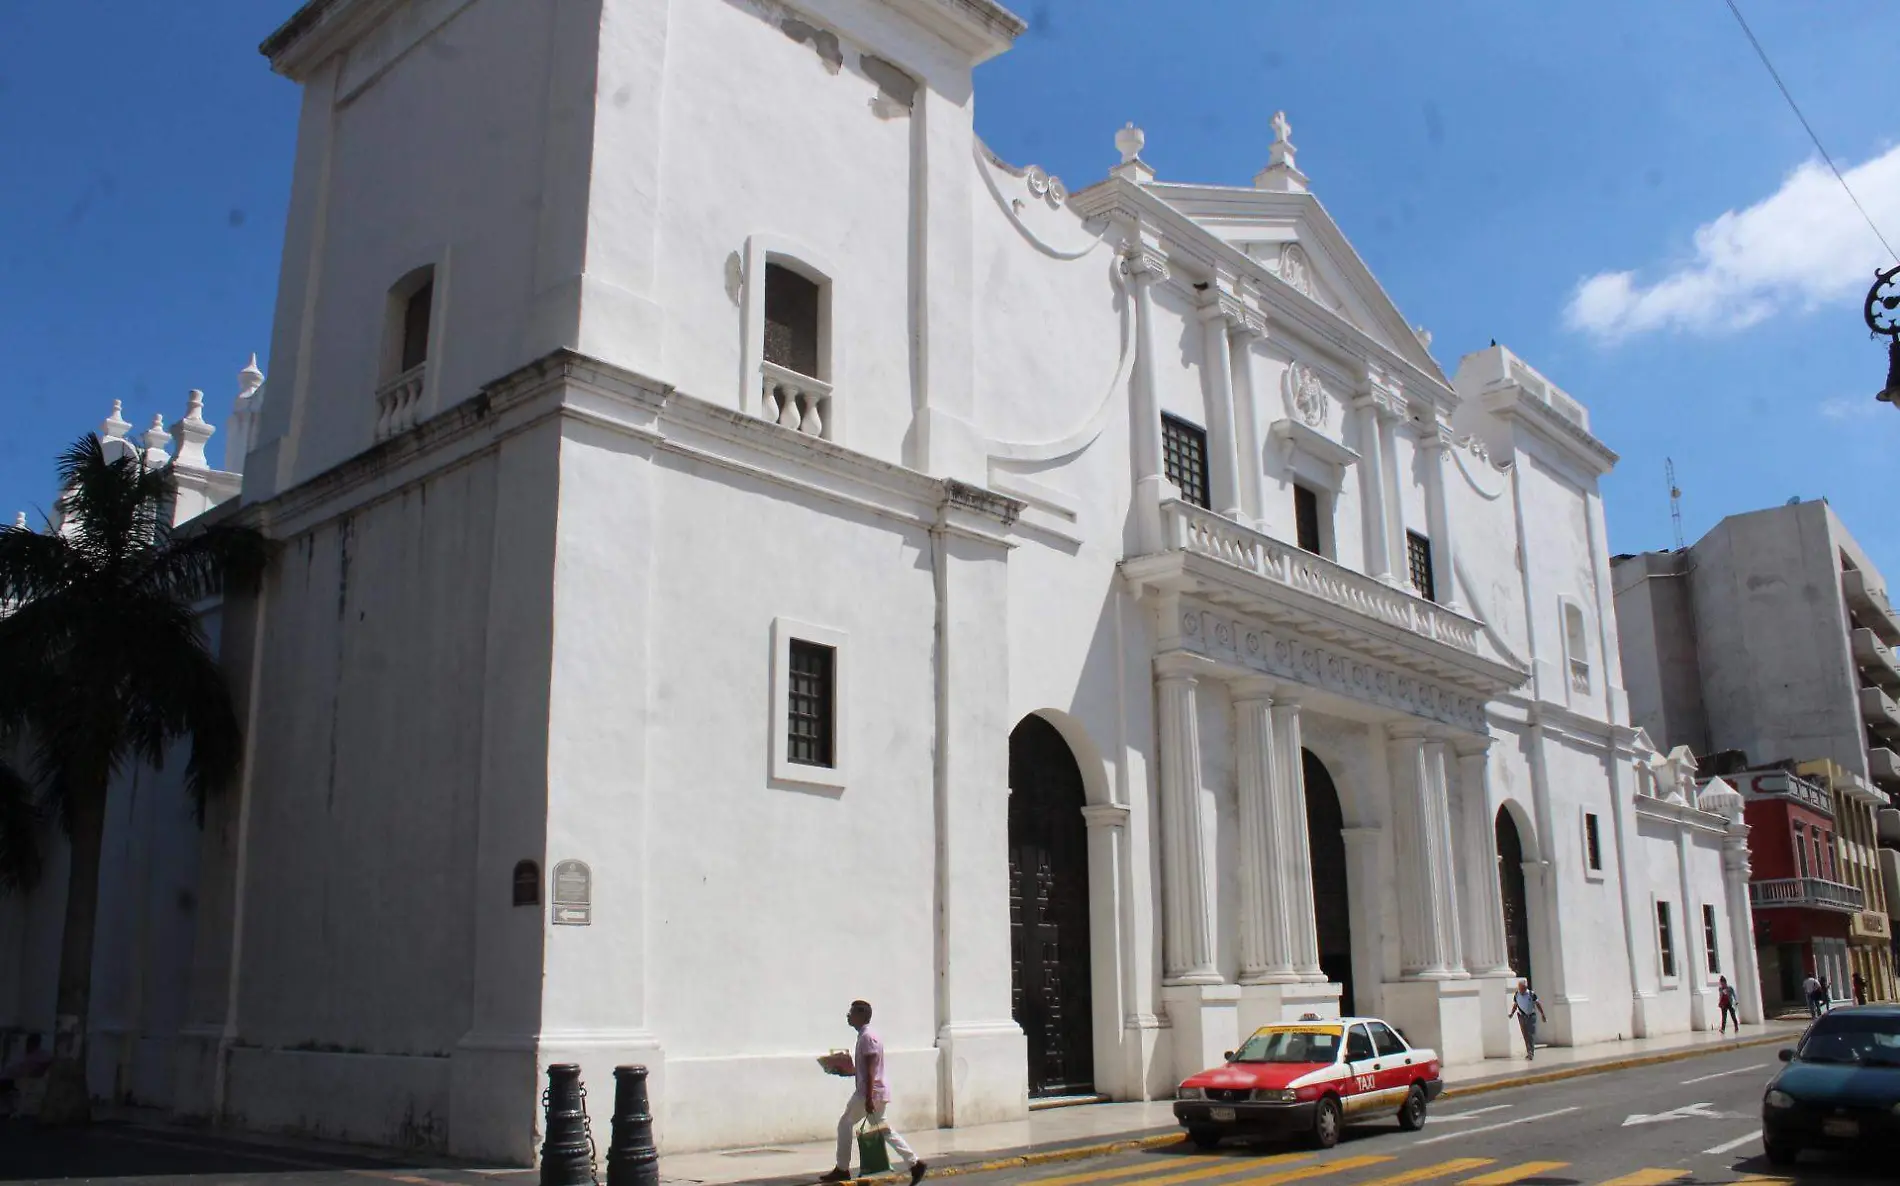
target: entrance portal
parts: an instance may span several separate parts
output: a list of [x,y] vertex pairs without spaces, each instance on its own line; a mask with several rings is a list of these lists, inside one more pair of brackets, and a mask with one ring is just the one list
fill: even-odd
[[1312,752],[1302,749],[1302,755],[1319,965],[1328,980],[1342,985],[1341,1013],[1349,1017],[1355,1013],[1352,968],[1350,906],[1342,808],[1332,778],[1323,763]]
[[1028,1090],[1031,1097],[1085,1094],[1093,1092],[1087,832],[1084,816],[1085,796],[1080,771],[1066,742],[1050,722],[1033,715],[1025,718],[1010,735],[1008,820],[1013,1016],[1025,1034],[1028,1052]]
[[1508,807],[1499,809],[1495,825],[1496,850],[1498,854],[1500,889],[1507,953],[1513,970],[1518,977],[1528,979],[1532,976],[1531,965],[1526,884],[1523,869],[1524,858],[1520,835],[1510,811]]

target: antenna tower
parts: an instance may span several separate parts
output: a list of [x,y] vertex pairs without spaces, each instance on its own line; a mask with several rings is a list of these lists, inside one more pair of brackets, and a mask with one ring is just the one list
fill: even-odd
[[1685,546],[1682,526],[1681,503],[1681,491],[1678,485],[1672,458],[1666,458],[1666,479],[1669,487],[1670,505],[1674,537],[1675,549],[1680,552]]

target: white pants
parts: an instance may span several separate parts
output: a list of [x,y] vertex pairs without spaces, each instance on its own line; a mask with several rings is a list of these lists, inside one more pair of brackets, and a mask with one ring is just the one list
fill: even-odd
[[[868,1117],[873,1128],[882,1123],[887,1105],[882,1104],[867,1110],[865,1097],[854,1093],[839,1120],[837,1129],[836,1166],[837,1170],[849,1172],[857,1124]],[[896,1130],[886,1129],[887,1146],[908,1166],[915,1164],[919,1158]]]

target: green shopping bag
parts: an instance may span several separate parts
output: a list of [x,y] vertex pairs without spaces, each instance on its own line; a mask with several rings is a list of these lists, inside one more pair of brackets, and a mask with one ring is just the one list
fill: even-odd
[[871,1127],[868,1120],[860,1123],[856,1131],[860,1163],[859,1176],[864,1177],[891,1172],[891,1165],[886,1140],[888,1129],[881,1123],[876,1127]]

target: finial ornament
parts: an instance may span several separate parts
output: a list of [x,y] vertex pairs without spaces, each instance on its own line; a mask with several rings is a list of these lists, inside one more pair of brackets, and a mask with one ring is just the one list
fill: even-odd
[[1254,188],[1278,192],[1302,193],[1307,191],[1307,179],[1295,165],[1295,148],[1290,139],[1291,125],[1284,111],[1276,111],[1270,121],[1274,136],[1269,155],[1269,165],[1254,178]]
[[1290,137],[1291,127],[1284,111],[1276,111],[1270,122],[1272,128],[1275,134],[1274,144],[1287,144],[1290,148]]
[[256,353],[252,352],[246,365],[238,374],[241,394],[247,395],[256,390],[264,381],[264,376],[258,365]]
[[16,512],[14,524],[15,529],[24,531],[29,529],[28,519],[26,514],[23,510]]
[[1121,155],[1121,162],[1126,165],[1138,159],[1141,150],[1145,144],[1145,133],[1130,121],[1115,135],[1115,144]]

